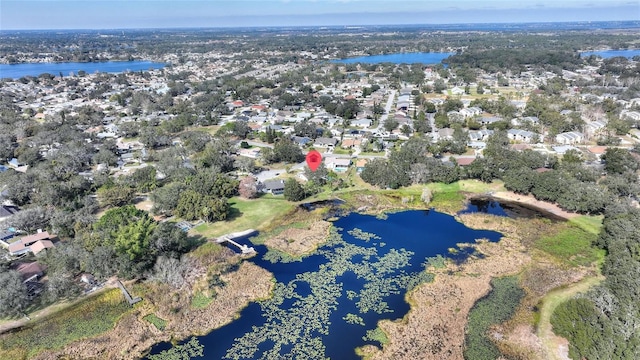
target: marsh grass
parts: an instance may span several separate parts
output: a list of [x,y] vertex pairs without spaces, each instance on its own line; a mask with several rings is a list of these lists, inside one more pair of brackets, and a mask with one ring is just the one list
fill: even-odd
[[598,235],[586,231],[571,225],[566,225],[555,233],[540,238],[534,245],[537,249],[541,250],[552,256],[556,260],[570,266],[588,266],[594,263],[600,264],[604,261],[605,251],[597,248],[593,244]]
[[158,330],[162,331],[166,328],[167,322],[167,320],[165,320],[152,313],[143,317],[144,320],[154,325]]
[[491,281],[492,289],[489,294],[477,301],[469,313],[465,341],[464,358],[470,360],[492,360],[500,357],[501,353],[497,346],[491,341],[489,332],[492,325],[497,325],[509,319],[515,312],[525,294],[524,290],[519,286],[519,282],[516,276],[497,278]]
[[114,289],[86,298],[73,307],[15,331],[0,338],[0,359],[13,359],[19,353],[23,357],[30,358],[47,349],[59,349],[76,340],[87,338],[101,334],[113,328],[120,317],[133,309],[126,303],[119,289]]

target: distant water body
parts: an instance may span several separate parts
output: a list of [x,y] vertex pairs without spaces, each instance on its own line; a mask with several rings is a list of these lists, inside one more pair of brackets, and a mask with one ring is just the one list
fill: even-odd
[[365,56],[331,61],[337,63],[353,64],[354,63],[376,64],[383,63],[408,64],[420,63],[421,64],[440,64],[441,61],[456,53],[437,53],[430,52],[426,53],[402,53],[382,55]]
[[108,73],[118,73],[128,71],[146,71],[152,69],[161,69],[167,64],[148,61],[110,61],[108,62],[90,62],[84,63],[76,62],[54,63],[33,63],[13,64],[9,65],[5,64],[0,64],[0,78],[6,78],[17,79],[26,76],[37,76],[46,73],[59,77],[61,72],[63,76],[68,76],[72,74],[76,74],[80,71],[84,71],[88,74],[99,72]]
[[640,49],[631,49],[627,50],[614,50],[594,51],[582,52],[580,53],[581,57],[587,57],[593,55],[599,56],[605,59],[616,57],[625,57],[630,59],[635,56],[640,56]]

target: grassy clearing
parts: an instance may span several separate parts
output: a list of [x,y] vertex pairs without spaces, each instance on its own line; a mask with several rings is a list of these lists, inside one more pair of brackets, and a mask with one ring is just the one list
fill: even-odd
[[251,228],[258,230],[266,229],[275,219],[284,215],[293,209],[295,205],[287,201],[283,197],[263,196],[264,197],[249,200],[235,197],[230,200],[232,210],[228,220],[219,222],[202,224],[196,227],[192,231],[196,234],[208,237],[216,237],[227,233],[245,230]]
[[556,260],[570,266],[588,266],[594,263],[600,264],[604,261],[605,251],[594,247],[593,243],[597,236],[596,234],[584,230],[575,226],[567,225],[554,234],[540,238],[534,245],[534,247],[545,252],[550,255]]
[[468,318],[467,330],[465,341],[464,358],[472,360],[496,359],[501,356],[499,349],[490,339],[489,331],[492,325],[499,324],[507,320],[513,315],[521,300],[525,295],[524,290],[520,287],[516,276],[497,278],[491,281],[492,289],[490,293],[482,299],[478,300],[470,312]]
[[159,317],[152,313],[147,315],[143,317],[144,320],[154,325],[158,330],[162,331],[166,328],[167,320],[165,320]]
[[195,293],[191,300],[191,307],[195,309],[202,309],[207,307],[213,300],[213,298],[208,296],[202,292],[198,292],[196,293]]
[[550,321],[552,315],[556,308],[562,303],[572,298],[578,293],[582,293],[604,280],[604,277],[590,277],[570,286],[557,289],[550,292],[542,299],[540,309],[537,331],[537,335],[541,340],[548,359],[555,360],[560,360],[557,349],[558,345],[554,340],[555,338]]
[[569,222],[573,223],[582,229],[590,233],[595,234],[599,234],[602,227],[603,215],[595,216],[582,215],[582,216],[571,218]]
[[59,349],[76,340],[92,337],[105,332],[113,328],[120,317],[131,310],[118,289],[114,289],[83,300],[73,307],[27,326],[19,330],[5,335],[0,338],[0,358],[5,359],[32,357],[46,349]]

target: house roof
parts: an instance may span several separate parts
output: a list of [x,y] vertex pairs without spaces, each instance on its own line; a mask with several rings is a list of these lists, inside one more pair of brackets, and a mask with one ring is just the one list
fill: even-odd
[[26,263],[20,263],[15,266],[15,270],[22,276],[23,281],[29,280],[35,276],[39,276],[43,274],[44,268],[37,262],[30,262]]
[[283,189],[284,187],[284,180],[280,179],[275,179],[277,180],[266,180],[264,183],[264,185],[265,189],[270,190],[279,189]]
[[8,217],[18,212],[18,210],[16,207],[10,206],[6,206],[2,205],[1,207],[0,205],[0,218],[3,218]]
[[363,142],[359,139],[344,139],[341,146],[346,148],[360,145]]
[[329,159],[328,158],[327,163],[332,163],[336,166],[349,166],[351,162],[351,159],[347,158],[332,158],[334,159]]
[[54,244],[49,240],[39,240],[30,246],[32,252],[37,255],[37,254],[43,250],[51,248],[55,247],[54,246]]
[[338,143],[338,139],[334,138],[328,138],[320,137],[316,139],[314,143],[317,145],[332,145],[334,146]]
[[456,161],[459,166],[467,166],[474,162],[475,160],[475,158],[456,158]]
[[356,162],[356,167],[363,167],[368,163],[368,159],[358,159]]
[[50,235],[47,230],[42,232],[38,232],[38,233],[22,237],[20,240],[22,242],[27,246],[37,241],[42,240],[48,240],[54,238],[54,236]]

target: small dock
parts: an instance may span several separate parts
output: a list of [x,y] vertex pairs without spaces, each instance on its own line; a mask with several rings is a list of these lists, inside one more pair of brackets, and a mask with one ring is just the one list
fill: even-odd
[[124,286],[119,279],[117,282],[120,289],[128,302],[129,302],[130,306],[132,306],[136,303],[142,300],[142,298],[138,297],[132,298],[131,296]]
[[231,244],[238,248],[244,254],[252,254],[256,252],[254,248],[249,246],[237,243],[234,239],[248,236],[257,232],[253,229],[249,229],[241,232],[231,233],[222,236],[216,239],[215,242],[220,244],[227,243]]

